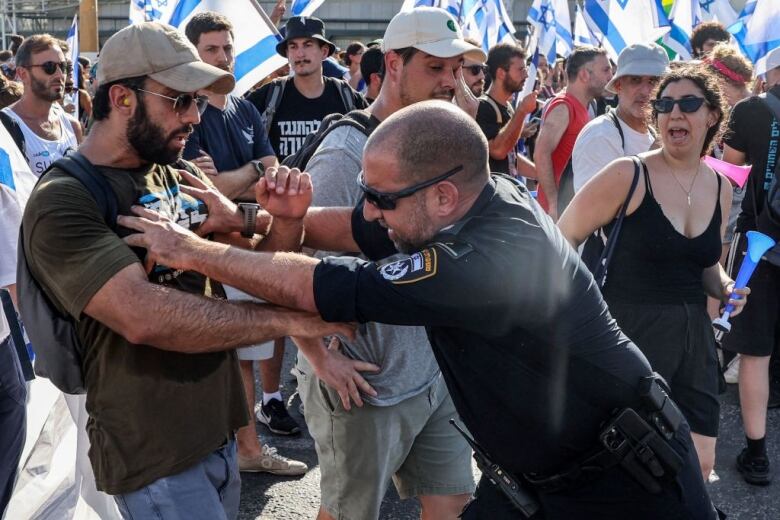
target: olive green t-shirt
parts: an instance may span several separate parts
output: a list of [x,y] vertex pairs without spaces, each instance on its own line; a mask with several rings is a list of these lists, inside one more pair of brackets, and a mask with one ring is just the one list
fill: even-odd
[[[31,271],[54,304],[77,320],[77,332],[85,348],[83,366],[86,388],[87,430],[91,445],[89,454],[99,490],[113,495],[134,491],[162,477],[175,474],[191,466],[220,446],[231,433],[248,422],[246,400],[235,351],[200,354],[183,354],[131,343],[82,311],[98,290],[120,270],[139,261],[138,257],[104,221],[91,194],[79,181],[62,172],[52,171],[36,188],[30,197],[23,219],[25,251]],[[193,227],[205,218],[203,206],[199,209],[197,200],[179,191],[180,176],[174,168],[155,165],[135,170],[126,170],[98,167],[116,193],[119,214],[129,215],[130,204],[139,204],[167,215],[186,227]],[[208,297],[218,294],[222,287],[199,274],[157,267],[150,275],[150,281]],[[122,303],[142,306],[143,300]],[[121,228],[116,232],[124,236],[130,231]]]

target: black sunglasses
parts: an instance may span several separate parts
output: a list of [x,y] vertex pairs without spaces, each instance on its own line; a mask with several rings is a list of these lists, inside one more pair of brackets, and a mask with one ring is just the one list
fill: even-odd
[[394,210],[398,199],[408,197],[421,190],[444,180],[463,170],[463,165],[459,165],[441,175],[399,191],[391,193],[386,193],[380,192],[369,187],[365,184],[362,171],[358,177],[357,182],[364,194],[367,201],[382,210]]
[[487,75],[488,71],[488,67],[485,65],[471,65],[465,66],[464,64],[463,68],[469,71],[471,75],[475,76],[479,74],[481,72]]
[[684,113],[692,113],[697,111],[706,101],[704,98],[698,97],[687,97],[679,99],[663,98],[654,100],[652,103],[656,112],[665,114],[672,112],[675,104],[679,104],[680,111]]
[[173,101],[173,109],[175,113],[182,115],[186,113],[194,102],[198,111],[199,115],[203,114],[208,105],[208,97],[203,95],[183,94],[173,97],[140,88],[134,88],[135,91],[142,92],[164,98]]
[[33,64],[29,67],[40,67],[48,75],[54,75],[58,68],[65,74],[69,74],[72,70],[72,65],[66,61],[60,62],[51,61],[47,61],[41,64]]

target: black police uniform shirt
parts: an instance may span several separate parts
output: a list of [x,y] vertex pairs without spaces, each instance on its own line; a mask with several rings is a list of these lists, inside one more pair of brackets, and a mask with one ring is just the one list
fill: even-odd
[[[504,105],[494,100],[487,100],[487,95],[480,98],[477,113],[476,120],[486,138],[490,140],[494,139],[511,118],[513,113],[508,105]],[[507,156],[501,159],[496,159],[491,156],[489,159],[490,168],[492,172],[510,174],[509,160]],[[496,106],[501,114],[501,122],[499,123]]]
[[[274,115],[269,133],[269,139],[277,157],[281,161],[286,157],[297,152],[307,135],[318,130],[320,123],[326,116],[336,113],[344,114],[348,111],[339,93],[336,79],[324,77],[325,87],[320,97],[311,99],[306,97],[299,92],[292,79],[287,80],[282,94],[281,101]],[[269,83],[249,95],[247,99],[263,114],[269,100],[269,92],[272,84]],[[359,93],[353,91],[353,100],[355,107],[360,109],[368,107],[365,100]]]
[[[780,160],[778,153],[780,149],[780,122],[774,117],[765,103],[757,95],[736,103],[731,113],[724,142],[732,148],[745,154],[747,163],[752,165],[735,230],[742,233],[758,229],[756,217],[762,213],[766,200],[766,196],[774,175],[776,161]],[[780,230],[765,219],[762,219],[760,230],[780,241]],[[780,85],[769,90],[780,98]]]
[[186,144],[183,157],[188,160],[192,160],[200,156],[202,150],[212,157],[217,171],[227,171],[239,168],[253,160],[275,155],[264,129],[260,114],[254,106],[246,100],[233,95],[228,95],[224,111],[209,104],[201,117],[201,123],[196,125]]
[[[317,309],[327,321],[354,321],[426,326],[434,352],[459,414],[476,440],[505,469],[516,473],[554,471],[597,446],[600,425],[615,408],[637,404],[636,388],[641,378],[652,373],[647,360],[621,331],[613,320],[589,271],[549,218],[525,190],[504,177],[493,176],[464,219],[438,233],[427,246],[410,255],[393,256],[379,262],[347,257],[327,257],[314,270],[314,293]],[[353,237],[367,256],[375,260],[396,252],[383,227],[362,219],[362,204],[353,213]]]

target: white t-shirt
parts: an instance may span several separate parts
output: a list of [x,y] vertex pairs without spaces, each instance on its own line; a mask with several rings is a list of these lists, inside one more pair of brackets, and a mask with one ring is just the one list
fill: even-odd
[[618,118],[624,135],[625,149],[621,146],[620,135],[611,118],[607,115],[602,115],[591,121],[585,126],[578,136],[572,154],[573,182],[575,192],[579,190],[587,181],[612,161],[619,158],[634,155],[648,151],[656,139],[650,132],[642,133],[635,131]]
[[29,165],[34,174],[39,177],[51,164],[71,151],[76,150],[78,143],[71,121],[67,117],[65,111],[59,104],[53,102],[51,110],[60,121],[61,135],[57,140],[49,140],[39,137],[9,106],[2,110],[17,121],[23,133],[25,142],[25,154],[29,161]]
[[[23,211],[30,194],[37,180],[30,170],[24,157],[15,145],[12,138],[4,126],[0,123],[0,288],[8,286],[16,283],[17,246]],[[10,331],[3,312],[0,308],[0,341],[4,340]]]

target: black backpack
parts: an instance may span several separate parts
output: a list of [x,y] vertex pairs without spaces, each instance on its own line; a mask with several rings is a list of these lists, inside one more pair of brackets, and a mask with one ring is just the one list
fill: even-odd
[[[86,393],[82,364],[84,348],[79,339],[73,318],[63,313],[53,304],[30,271],[25,253],[23,229],[20,229],[19,238],[17,272],[17,288],[20,313],[35,351],[35,374],[48,378],[58,389],[68,394],[81,394]],[[41,176],[39,182],[55,167],[80,181],[91,194],[106,223],[112,230],[116,230],[117,208],[116,196],[106,180],[82,154],[76,152],[54,162]]]
[[346,126],[350,126],[356,128],[368,136],[373,129],[371,122],[370,115],[363,110],[354,110],[346,114],[331,114],[325,117],[316,131],[307,135],[300,147],[295,153],[286,157],[280,164],[293,168],[297,168],[302,171],[307,167],[308,163],[322,142],[328,134],[337,128]]

